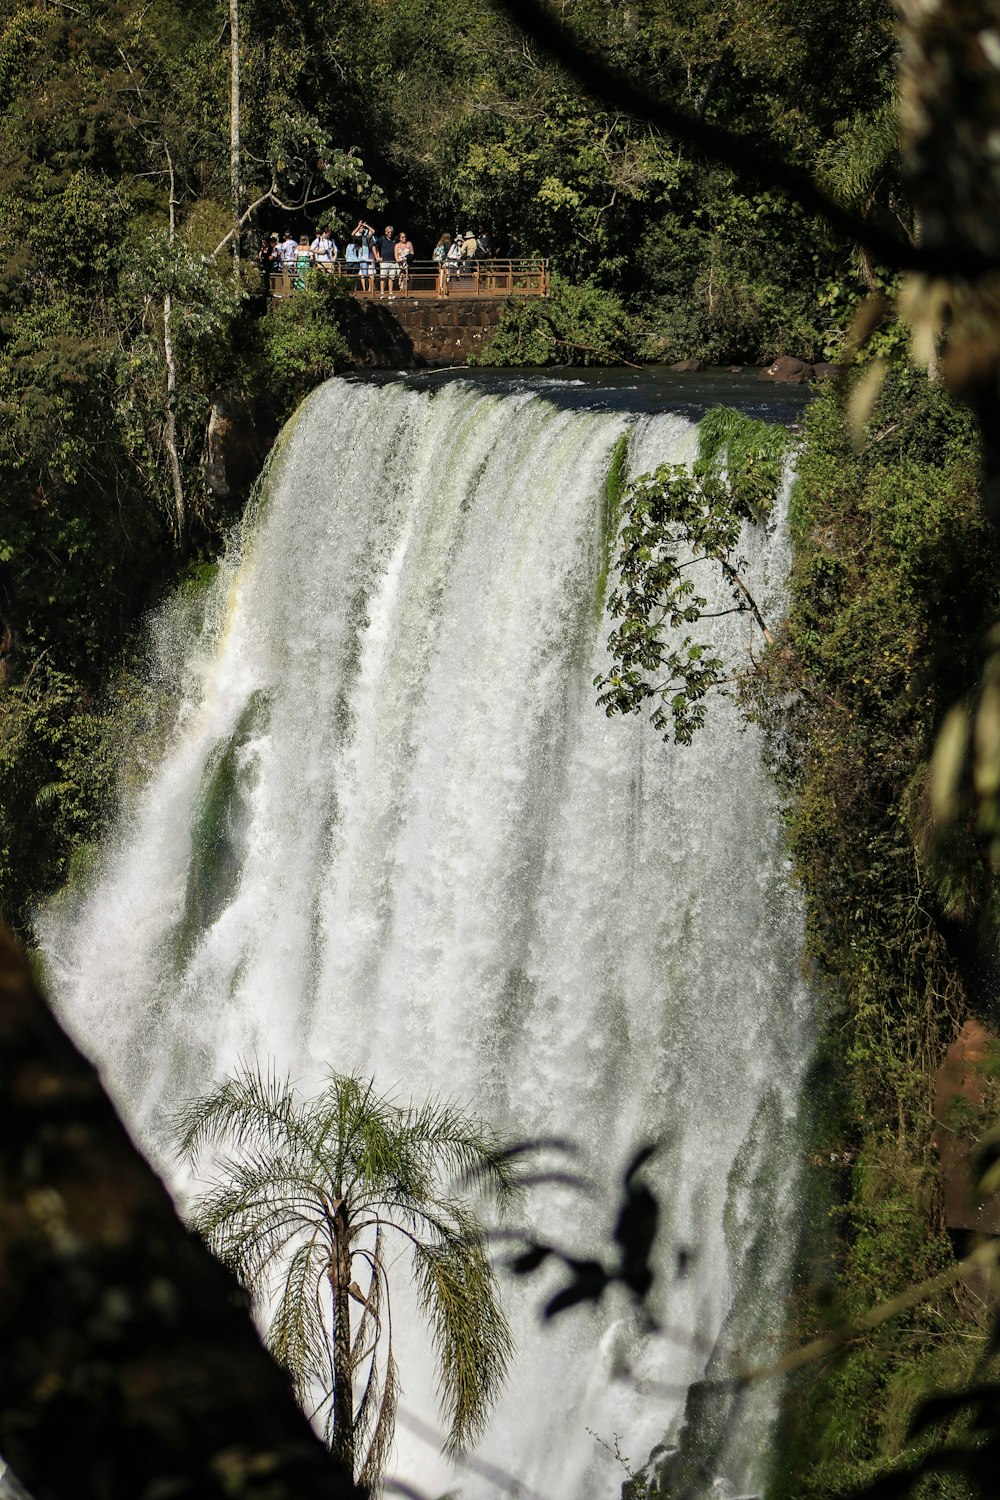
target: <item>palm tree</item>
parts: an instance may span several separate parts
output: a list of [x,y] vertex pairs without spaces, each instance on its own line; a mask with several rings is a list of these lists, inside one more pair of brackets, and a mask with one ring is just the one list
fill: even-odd
[[[513,1349],[511,1331],[501,1308],[482,1223],[468,1202],[448,1189],[447,1178],[458,1176],[481,1183],[503,1211],[517,1187],[514,1168],[491,1130],[475,1118],[440,1101],[405,1108],[377,1095],[371,1082],[334,1073],[317,1097],[302,1100],[289,1082],[245,1065],[179,1112],[179,1152],[193,1164],[206,1146],[216,1148],[213,1181],[193,1205],[192,1223],[263,1309],[271,1308],[266,1342],[287,1369],[303,1404],[321,1390],[327,1442],[346,1467],[363,1485],[378,1482],[394,1432],[398,1384],[392,1344],[389,1268],[400,1245],[409,1245],[419,1304],[431,1324],[448,1452],[458,1454],[480,1433],[505,1377]],[[357,1304],[356,1327],[351,1327],[351,1301]]]

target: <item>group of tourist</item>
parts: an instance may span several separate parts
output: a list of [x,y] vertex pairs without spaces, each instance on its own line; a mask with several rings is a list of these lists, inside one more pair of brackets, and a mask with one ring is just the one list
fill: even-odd
[[362,291],[374,293],[374,280],[378,277],[381,295],[395,295],[397,289],[405,288],[407,272],[415,254],[412,242],[404,231],[396,232],[391,224],[386,226],[380,236],[373,227],[360,219],[352,233],[345,250],[344,274],[357,277]]
[[[433,259],[442,269],[448,278],[468,272],[473,262],[479,259],[488,259],[494,257],[495,253],[488,235],[481,227],[475,233],[468,231],[463,235],[456,231],[454,237],[447,233],[443,233],[433,251]],[[502,259],[517,259],[521,254],[520,244],[511,236]]]
[[[379,296],[392,296],[405,291],[408,271],[414,256],[414,246],[404,230],[396,231],[390,223],[381,234],[360,218],[348,239],[342,261],[337,243],[329,226],[321,226],[311,241],[306,233],[296,239],[287,229],[282,239],[276,232],[263,237],[256,259],[267,289],[272,274],[291,274],[293,287],[302,288],[312,267],[357,278],[360,290],[374,295],[376,278],[379,284]],[[488,234],[481,228],[475,233],[441,234],[432,257],[438,273],[440,291],[445,292],[452,278],[471,273],[474,261],[495,255]],[[512,238],[504,258],[517,258],[521,246]]]
[[319,228],[311,242],[308,235],[302,233],[297,240],[287,229],[282,239],[276,232],[263,237],[257,256],[257,262],[267,290],[270,276],[284,273],[294,275],[294,286],[304,286],[307,273],[315,266],[331,272],[337,268],[338,246],[329,229],[324,226]]

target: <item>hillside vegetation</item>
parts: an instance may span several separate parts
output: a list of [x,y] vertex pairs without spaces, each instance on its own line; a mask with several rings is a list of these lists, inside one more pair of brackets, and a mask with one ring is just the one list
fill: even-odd
[[[821,356],[872,270],[820,225],[770,192],[757,192],[642,123],[594,104],[497,10],[453,0],[239,5],[240,156],[231,158],[231,38],[228,7],[177,0],[108,0],[71,7],[7,0],[0,4],[0,321],[0,672],[6,685],[0,746],[0,911],[23,933],[32,904],[65,879],[73,849],[98,826],[108,778],[94,747],[100,701],[130,624],[176,578],[182,557],[210,556],[244,496],[210,487],[206,434],[220,392],[273,429],[306,389],[349,357],[330,287],[263,319],[253,258],[257,231],[332,222],[343,237],[360,211],[404,223],[425,255],[442,229],[486,223],[497,239],[515,233],[525,250],[551,256],[566,288],[554,305],[555,335],[636,356],[762,359],[783,351]],[[888,0],[738,0],[721,12],[705,0],[676,5],[580,0],[562,9],[577,35],[701,115],[774,141],[854,196],[898,218],[894,147],[871,123],[884,119],[893,43]],[[515,323],[497,341],[499,358],[554,362],[560,346]],[[229,236],[239,210],[244,261],[234,267]]]
[[[142,614],[180,584],[194,595],[249,487],[213,479],[210,425],[227,408],[269,436],[309,388],[352,359],[336,287],[317,285],[265,317],[253,255],[259,231],[332,223],[341,239],[360,213],[404,225],[425,256],[441,231],[477,227],[553,259],[558,291],[550,306],[512,310],[487,357],[506,362],[555,363],[561,339],[635,359],[760,362],[785,351],[812,360],[836,352],[858,300],[889,280],[866,253],[775,192],[756,187],[639,121],[589,98],[498,10],[460,0],[243,0],[239,7],[240,152],[233,156],[231,6],[168,0],[62,4],[0,0],[0,914],[29,942],[33,907],[82,871],[113,796],[122,723],[143,734],[154,710],[138,688]],[[982,516],[977,438],[970,418],[907,362],[889,335],[892,372],[861,447],[851,445],[838,391],[816,399],[799,462],[791,614],[753,695],[788,796],[791,851],[807,899],[809,960],[825,1012],[808,1148],[810,1212],[791,1327],[803,1337],[822,1327],[828,1306],[848,1318],[952,1262],[932,1133],[932,1075],[964,1018],[996,1023],[991,995],[994,893],[987,836],[971,816],[933,842],[927,781],[935,738],[948,707],[975,689],[998,602],[996,540]],[[903,191],[893,111],[894,15],[885,0],[568,0],[560,12],[575,35],[693,114],[773,144],[844,203],[913,238],[915,220]],[[846,1490],[911,1454],[906,1417],[921,1392],[969,1379],[983,1350],[990,1312],[969,1290],[949,1290],[798,1379],[789,1393],[774,1495],[802,1500]],[[924,1495],[965,1495],[959,1479],[940,1479]]]

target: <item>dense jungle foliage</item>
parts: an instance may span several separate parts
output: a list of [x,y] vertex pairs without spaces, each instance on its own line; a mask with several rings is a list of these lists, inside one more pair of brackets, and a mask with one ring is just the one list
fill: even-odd
[[[753,693],[770,729],[777,770],[790,792],[790,845],[807,900],[807,953],[826,1015],[814,1081],[809,1178],[814,1211],[801,1271],[807,1294],[794,1315],[801,1334],[817,1333],[828,1318],[853,1323],[870,1308],[952,1266],[971,1238],[946,1228],[934,1107],[934,1074],[963,1021],[972,1016],[995,1029],[995,881],[971,821],[959,823],[943,841],[932,834],[928,777],[937,734],[948,708],[975,692],[999,603],[997,544],[981,513],[979,461],[972,419],[921,373],[897,363],[859,449],[852,444],[839,400],[829,392],[811,406],[793,501],[796,550],[790,611]],[[786,1403],[786,1446],[775,1495],[807,1497],[844,1493],[915,1456],[906,1426],[918,1397],[988,1376],[987,1343],[993,1313],[980,1288],[960,1283],[941,1290],[888,1325],[850,1340],[847,1351],[798,1376]],[[992,1123],[985,1104],[943,1124],[975,1141]],[[920,1495],[966,1495],[969,1489],[956,1478],[928,1480]],[[818,1266],[832,1277],[817,1302]]]
[[[39,0],[4,0],[0,5],[0,493],[0,667],[6,686],[0,747],[0,911],[23,933],[32,903],[65,878],[73,849],[97,828],[108,781],[92,748],[101,695],[130,623],[175,576],[178,556],[212,552],[243,497],[239,486],[214,485],[207,436],[221,400],[250,411],[265,438],[308,387],[350,359],[333,292],[320,288],[264,319],[253,257],[257,231],[332,222],[342,236],[360,211],[404,222],[424,255],[442,230],[487,224],[497,241],[515,234],[525,250],[551,255],[560,280],[550,307],[513,310],[488,359],[551,364],[574,354],[761,359],[785,350],[816,358],[829,346],[871,269],[819,224],[769,192],[756,192],[630,117],[596,106],[496,10],[455,0],[274,4],[243,0],[240,9],[242,266],[231,260],[230,63],[228,8],[171,0],[54,6]],[[842,195],[900,219],[894,138],[884,129],[893,41],[888,0],[737,1],[721,12],[704,0],[679,5],[578,2],[563,9],[577,34],[704,116],[776,140],[793,158],[821,170]]]
[[[922,371],[897,358],[863,434],[852,433],[842,393],[829,388],[808,409],[792,498],[793,565],[789,611],[739,688],[747,712],[764,727],[773,770],[785,791],[790,850],[805,899],[808,966],[820,1010],[821,1032],[806,1109],[807,1212],[790,1325],[803,1346],[832,1329],[849,1330],[790,1383],[772,1496],[796,1498],[851,1494],[935,1458],[969,1433],[968,1410],[955,1410],[917,1443],[908,1429],[921,1398],[996,1379],[991,1339],[994,1312],[981,1279],[956,1276],[957,1259],[976,1243],[972,1204],[957,1203],[954,1147],[969,1157],[989,1133],[999,1104],[996,1045],[963,1071],[978,1083],[957,1101],[935,1098],[936,1080],[946,1051],[969,1020],[997,1034],[996,812],[958,791],[956,817],[944,824],[934,806],[942,724],[979,696],[1000,606],[998,543],[981,506],[982,474],[973,419]],[[729,676],[699,627],[705,602],[683,569],[691,551],[719,573],[737,610],[755,610],[735,571],[741,523],[768,514],[789,435],[720,406],[702,421],[700,458],[691,471],[666,467],[627,486],[620,521],[618,583],[609,605],[619,623],[609,643],[614,666],[597,683],[606,713],[642,713],[665,739],[689,744]],[[904,1316],[858,1325],[902,1294],[915,1295]],[[963,1497],[975,1492],[954,1476],[916,1493]]]
[[[388,214],[426,254],[442,229],[485,227],[553,260],[558,280],[550,305],[512,308],[485,358],[507,363],[556,364],[573,345],[587,357],[761,361],[784,351],[812,359],[835,351],[858,298],[885,279],[868,257],[800,209],[586,96],[496,10],[455,0],[242,1],[242,150],[238,204],[231,199],[229,7],[174,0],[57,5],[0,0],[0,913],[29,939],[32,908],[83,865],[113,791],[121,717],[141,728],[149,712],[130,669],[141,614],[179,582],[196,583],[244,501],[248,480],[226,486],[214,479],[209,427],[226,410],[251,414],[265,441],[306,390],[357,355],[335,288],[317,285],[265,317],[252,255],[257,232]],[[972,824],[958,823],[946,843],[931,841],[927,768],[942,716],[977,680],[997,603],[996,543],[981,517],[975,435],[969,418],[895,350],[895,367],[860,448],[851,446],[838,392],[816,399],[799,459],[791,614],[752,695],[789,797],[791,850],[807,897],[810,958],[828,1015],[816,1073],[809,1176],[814,1232],[803,1242],[795,1333],[809,1335],[828,1314],[849,1317],[950,1263],[956,1250],[943,1225],[931,1102],[933,1072],[966,1015],[990,1022],[992,876]],[[892,113],[893,24],[887,0],[567,0],[562,13],[575,33],[650,85],[704,117],[774,143],[845,202],[911,234]],[[775,1496],[820,1497],[852,1487],[909,1452],[905,1421],[918,1394],[969,1378],[982,1351],[990,1310],[971,1290],[944,1291],[795,1381],[787,1405]],[[264,199],[246,219],[239,263],[231,256],[233,219]],[[962,1495],[958,1481],[940,1480],[925,1495]]]

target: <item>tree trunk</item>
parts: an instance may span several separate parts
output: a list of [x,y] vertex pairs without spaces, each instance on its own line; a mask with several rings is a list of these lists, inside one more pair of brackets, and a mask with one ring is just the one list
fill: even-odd
[[342,1200],[337,1208],[334,1223],[334,1255],[329,1268],[329,1277],[333,1294],[334,1344],[334,1382],[333,1399],[334,1421],[332,1451],[345,1470],[353,1476],[355,1471],[354,1396],[351,1351],[350,1305],[351,1259],[349,1248],[349,1229],[346,1207]]
[[[164,440],[168,454],[175,509],[175,521],[178,549],[184,551],[186,536],[186,505],[177,444],[176,425],[177,369],[172,337],[172,296],[168,290],[163,299],[163,332],[164,352],[167,376],[167,413],[164,430]],[[169,173],[168,234],[170,245],[174,243],[176,232],[175,176],[170,149],[165,143],[164,147]]]
[[240,254],[239,233],[241,193],[241,106],[240,83],[240,33],[239,0],[229,0],[231,98],[230,103],[230,185],[234,227],[233,246],[234,265],[238,269]]
[[176,438],[176,418],[177,372],[171,332],[172,299],[169,292],[164,295],[163,308],[163,331],[164,351],[167,373],[167,412],[164,431],[164,439],[168,454],[175,507],[175,523],[178,548],[183,552],[186,535],[186,506]]

